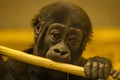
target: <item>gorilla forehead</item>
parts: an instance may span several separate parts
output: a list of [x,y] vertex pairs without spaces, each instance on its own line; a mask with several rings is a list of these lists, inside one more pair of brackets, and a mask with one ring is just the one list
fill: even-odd
[[71,26],[67,26],[63,24],[58,23],[54,23],[49,26],[49,31],[52,29],[59,29],[57,30],[63,31],[63,30],[67,32],[72,32],[70,33],[74,32],[81,33],[83,31],[80,29],[75,28],[77,27]]

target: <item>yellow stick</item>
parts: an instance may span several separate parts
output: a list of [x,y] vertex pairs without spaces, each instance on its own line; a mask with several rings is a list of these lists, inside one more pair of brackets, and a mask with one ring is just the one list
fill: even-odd
[[19,51],[11,49],[6,47],[0,46],[0,54],[7,56],[16,60],[17,60],[27,63],[38,66],[47,68],[56,70],[64,72],[69,73],[80,76],[85,77],[85,75],[83,67],[73,65],[64,63],[55,62],[49,59],[44,58],[36,56],[29,54]]
[[48,59],[41,57],[36,56],[29,54],[19,51],[11,49],[6,47],[0,46],[0,54],[2,54],[9,57],[14,59],[17,60],[27,63],[34,65],[43,67],[47,68],[61,71],[73,74],[80,76],[81,76],[85,77],[84,70],[82,67],[77,66],[63,63],[55,62],[49,59]]

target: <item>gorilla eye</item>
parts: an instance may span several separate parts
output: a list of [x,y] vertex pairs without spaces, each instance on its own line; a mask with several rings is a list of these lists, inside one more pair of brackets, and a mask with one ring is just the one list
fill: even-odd
[[52,31],[51,36],[54,41],[56,41],[60,40],[61,36],[60,32],[56,31],[54,32],[53,33]]
[[71,36],[68,38],[69,42],[74,43],[78,40],[77,39],[75,36]]
[[58,33],[54,33],[53,36],[53,38],[57,40],[60,39],[60,34]]

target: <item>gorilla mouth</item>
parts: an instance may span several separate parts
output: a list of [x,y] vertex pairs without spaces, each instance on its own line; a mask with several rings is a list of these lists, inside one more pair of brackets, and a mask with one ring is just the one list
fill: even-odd
[[45,57],[54,61],[59,62],[66,63],[70,63],[71,61],[71,57],[68,55],[64,55],[62,56],[57,54],[52,51],[49,51],[47,52]]

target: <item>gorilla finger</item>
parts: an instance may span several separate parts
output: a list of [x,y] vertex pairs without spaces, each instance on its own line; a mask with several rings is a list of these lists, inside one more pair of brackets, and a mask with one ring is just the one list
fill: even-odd
[[119,74],[119,71],[117,71],[113,74],[113,78],[117,78]]
[[117,79],[118,80],[120,80],[120,74],[119,72]]
[[110,75],[113,75],[115,72],[116,71],[112,69],[110,72]]
[[109,76],[111,68],[108,64],[105,64],[104,68],[105,66],[104,71],[105,71],[104,78],[107,78]]
[[97,75],[99,65],[97,64],[99,63],[95,62],[92,64],[92,75],[91,73],[92,77],[93,78],[97,78],[98,74]]
[[100,63],[99,65],[98,74],[98,78],[104,78],[104,64]]
[[92,63],[91,62],[87,62],[84,67],[84,71],[87,77],[90,78],[91,77],[91,73]]

